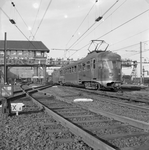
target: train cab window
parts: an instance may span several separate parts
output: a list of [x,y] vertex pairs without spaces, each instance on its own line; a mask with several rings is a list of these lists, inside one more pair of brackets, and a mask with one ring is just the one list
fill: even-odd
[[113,69],[113,65],[112,61],[108,61],[108,64],[111,69]]
[[121,62],[119,61],[112,61],[113,63],[113,68],[115,68],[120,69],[121,67]]
[[117,68],[120,69],[121,69],[122,63],[121,65],[121,61],[117,61]]
[[103,68],[107,69],[108,68],[108,64],[106,60],[103,60]]

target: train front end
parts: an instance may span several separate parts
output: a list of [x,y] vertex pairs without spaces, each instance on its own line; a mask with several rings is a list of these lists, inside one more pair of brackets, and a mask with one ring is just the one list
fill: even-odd
[[102,66],[100,67],[99,68],[99,76],[101,83],[103,86],[104,87],[108,89],[115,90],[116,90],[120,89],[122,81],[122,71],[121,60],[121,56],[115,53],[109,52],[102,54],[101,56],[100,54],[99,61],[102,63],[98,66]]

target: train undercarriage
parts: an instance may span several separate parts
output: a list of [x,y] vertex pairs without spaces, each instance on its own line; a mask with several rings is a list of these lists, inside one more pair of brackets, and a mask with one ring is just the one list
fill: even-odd
[[121,83],[115,82],[107,83],[104,87],[104,85],[98,82],[86,81],[84,82],[83,83],[85,88],[87,89],[100,90],[104,90],[117,91],[121,90]]

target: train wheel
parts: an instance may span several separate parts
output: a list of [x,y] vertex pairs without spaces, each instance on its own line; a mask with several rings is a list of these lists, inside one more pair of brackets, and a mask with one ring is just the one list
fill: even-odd
[[94,89],[97,90],[98,90],[99,86],[99,84],[97,83],[94,84]]
[[100,84],[98,84],[98,90],[105,90],[105,87]]
[[90,83],[89,82],[85,82],[84,84],[86,89],[89,89],[90,85]]

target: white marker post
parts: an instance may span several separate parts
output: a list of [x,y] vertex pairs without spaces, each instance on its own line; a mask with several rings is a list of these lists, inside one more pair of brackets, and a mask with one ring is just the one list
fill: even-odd
[[11,103],[11,110],[16,112],[17,117],[18,116],[18,112],[23,110],[22,109],[22,107],[25,105],[22,103]]

